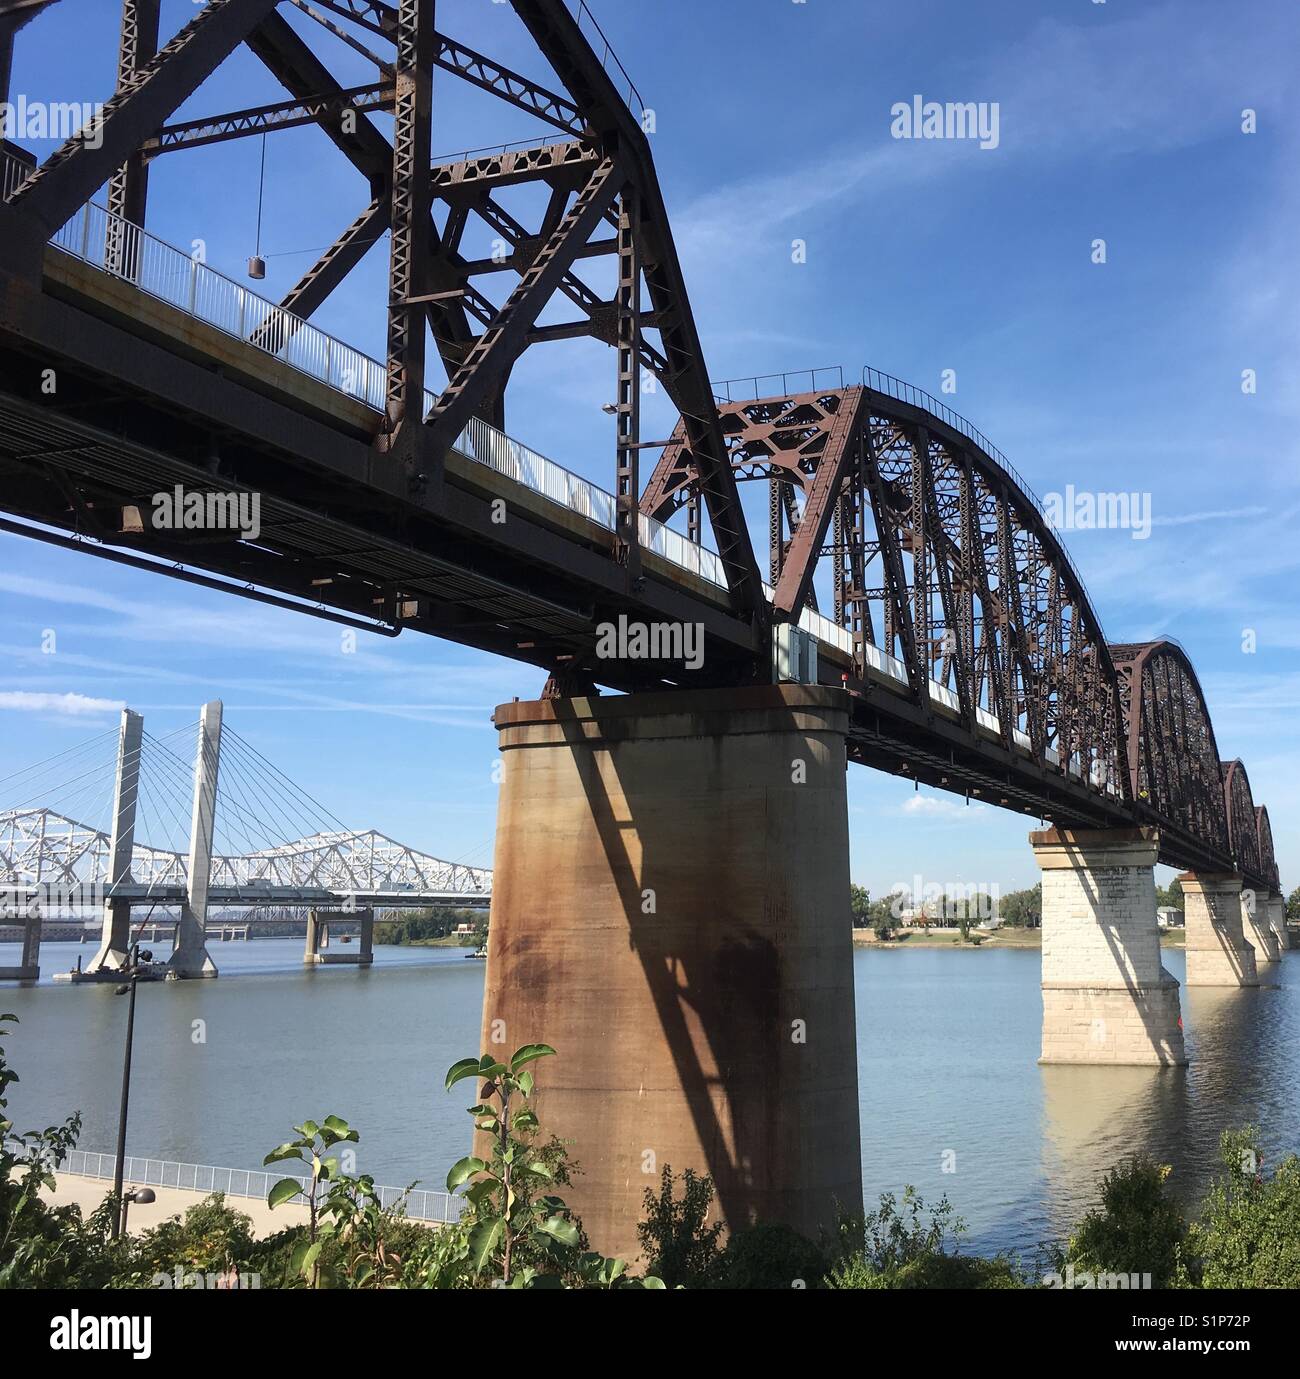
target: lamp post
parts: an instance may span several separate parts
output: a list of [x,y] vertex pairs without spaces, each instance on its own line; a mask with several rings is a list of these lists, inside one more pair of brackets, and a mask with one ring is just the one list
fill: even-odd
[[153,1203],[156,1199],[154,1191],[147,1187],[135,1187],[124,1193],[121,1199],[121,1212],[120,1221],[122,1234],[126,1234],[128,1205],[132,1203],[143,1205]]
[[[122,1234],[126,1216],[126,1203],[123,1197],[124,1163],[133,1043],[136,991],[141,961],[148,962],[152,960],[152,953],[148,951],[142,953],[138,943],[132,945],[126,970],[128,982],[116,988],[115,995],[128,995],[128,1011],[113,1190],[116,1207],[113,1224],[112,1237],[117,1238]],[[133,1200],[144,1202],[144,1198],[133,1193]]]

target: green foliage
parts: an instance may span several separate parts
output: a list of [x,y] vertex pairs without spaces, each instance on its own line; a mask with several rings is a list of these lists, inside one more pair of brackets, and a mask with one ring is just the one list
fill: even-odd
[[439,906],[419,909],[390,912],[386,918],[375,922],[374,939],[377,944],[403,945],[452,936],[461,924],[474,924],[473,934],[460,937],[461,946],[481,946],[486,938],[488,916],[485,910]]
[[1288,921],[1300,923],[1300,886],[1297,886],[1289,895],[1286,906],[1286,917]]
[[1103,1179],[1100,1208],[1087,1212],[1058,1261],[1058,1273],[1072,1264],[1076,1272],[1085,1271],[1094,1274],[1150,1274],[1154,1288],[1171,1287],[1178,1273],[1186,1229],[1182,1212],[1165,1185],[1171,1169],[1139,1154],[1108,1172]]
[[528,1190],[553,1181],[553,1170],[532,1147],[539,1120],[528,1102],[536,1083],[527,1065],[556,1052],[546,1044],[521,1045],[505,1065],[490,1054],[461,1060],[448,1070],[445,1082],[447,1090],[466,1078],[483,1079],[476,1103],[469,1108],[476,1130],[488,1138],[491,1148],[488,1160],[471,1154],[453,1165],[446,1178],[449,1193],[469,1183],[465,1196],[476,1214],[469,1235],[469,1264],[475,1274],[497,1270],[505,1285],[526,1286],[539,1272],[535,1266],[521,1265],[516,1255],[522,1243],[529,1244],[554,1266],[557,1274],[569,1260],[560,1252],[577,1248],[581,1236],[561,1198]]
[[223,1193],[213,1193],[180,1216],[173,1217],[146,1231],[133,1241],[131,1269],[145,1286],[159,1273],[170,1274],[178,1267],[185,1272],[232,1274],[248,1270],[255,1244],[248,1216],[228,1206]]
[[723,1227],[721,1221],[707,1224],[715,1193],[712,1179],[689,1168],[681,1176],[682,1194],[679,1199],[675,1194],[676,1179],[669,1164],[663,1166],[659,1194],[646,1188],[643,1203],[644,1219],[638,1224],[638,1238],[652,1274],[662,1280],[666,1287],[701,1288],[714,1283],[720,1275],[722,1256],[719,1241]]
[[853,927],[865,927],[869,922],[871,904],[869,891],[864,887],[850,883],[850,904],[852,923]]
[[779,1223],[760,1223],[732,1234],[723,1254],[718,1271],[718,1286],[729,1289],[786,1289],[798,1286],[812,1288],[818,1287],[827,1271],[828,1261],[817,1245],[790,1227]]
[[1190,1229],[1188,1239],[1188,1280],[1210,1288],[1300,1287],[1300,1160],[1293,1153],[1282,1160],[1271,1177],[1265,1176],[1256,1128],[1248,1126],[1240,1131],[1225,1131],[1219,1144],[1223,1171],[1206,1196],[1198,1221]]
[[1175,877],[1167,888],[1156,886],[1156,903],[1158,908],[1175,908],[1181,912],[1185,910],[1185,898],[1180,881]]
[[904,1189],[901,1201],[891,1193],[881,1195],[878,1209],[860,1218],[842,1217],[836,1225],[837,1259],[826,1278],[826,1286],[839,1289],[1012,1288],[1025,1286],[1014,1261],[1000,1255],[988,1260],[949,1252],[967,1230],[964,1222],[955,1216],[946,1195],[927,1215],[923,1198],[910,1185]]
[[551,1188],[567,1184],[573,1171],[564,1144],[555,1138],[538,1147],[539,1120],[529,1101],[536,1086],[529,1064],[556,1053],[548,1044],[523,1044],[505,1064],[490,1054],[460,1060],[447,1071],[446,1089],[468,1078],[483,1079],[476,1103],[469,1108],[475,1127],[491,1146],[488,1159],[471,1154],[454,1164],[446,1178],[449,1193],[467,1184],[466,1253],[462,1266],[477,1278],[494,1275],[511,1288],[558,1287],[663,1287],[658,1279],[629,1279],[625,1263],[588,1251],[580,1222]]
[[297,1178],[285,1177],[272,1185],[266,1198],[270,1210],[302,1197],[308,1209],[308,1233],[296,1242],[290,1260],[290,1270],[310,1287],[337,1286],[339,1280],[332,1261],[322,1258],[327,1243],[338,1247],[333,1253],[336,1262],[341,1251],[345,1273],[359,1287],[384,1268],[380,1209],[371,1178],[343,1174],[338,1159],[324,1157],[337,1144],[358,1142],[360,1135],[338,1116],[329,1115],[320,1123],[310,1120],[293,1128],[298,1138],[281,1144],[264,1158],[265,1166],[294,1160],[310,1167],[306,1187]]
[[999,897],[996,903],[996,914],[1008,927],[1035,927],[1041,924],[1042,908],[1042,893],[1041,882],[1031,888],[1013,891]]

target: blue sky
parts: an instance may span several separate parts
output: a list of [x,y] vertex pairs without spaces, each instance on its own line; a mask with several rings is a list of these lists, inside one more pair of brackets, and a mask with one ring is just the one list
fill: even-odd
[[[853,3],[848,0],[661,0],[653,5],[600,1],[592,5],[657,120],[652,146],[713,378],[841,364],[851,380],[865,362],[938,393],[944,370],[956,371],[952,404],[993,440],[1040,495],[1076,489],[1151,494],[1150,539],[1119,529],[1064,534],[1110,641],[1177,636],[1199,669],[1223,755],[1246,760],[1256,799],[1269,805],[1285,887],[1300,882],[1300,611],[1296,607],[1300,478],[1294,436],[1300,381],[1297,134],[1292,84],[1300,11],[1290,0],[1109,0]],[[195,719],[202,700],[222,697],[230,724],[343,819],[443,856],[487,860],[495,822],[493,705],[540,691],[538,671],[409,634],[394,642],[362,635],[352,655],[330,625],[0,535],[0,740],[14,766],[63,750],[113,722],[112,704],[130,703],[158,737]],[[849,773],[853,878],[878,893],[909,879],[1019,886],[1037,879],[1023,819],[859,770]],[[590,343],[533,350],[516,371],[508,400],[507,429],[557,461],[611,488],[610,353]],[[270,140],[261,247],[269,262],[266,295],[279,296],[364,203],[361,179],[313,129]],[[211,264],[237,278],[255,244],[259,143],[245,140],[165,158],[155,165],[149,228],[176,244],[203,237]],[[20,36],[12,88],[34,100],[104,100],[114,84],[117,7],[108,0],[63,0]],[[434,148],[447,153],[535,135],[531,121],[447,78],[437,84]],[[891,139],[891,105],[913,98],[999,103],[999,144]],[[548,77],[509,7],[484,0],[438,0],[441,29],[529,74]],[[375,355],[382,351],[385,244],[318,315],[322,327]],[[239,54],[181,109],[197,116],[283,97],[253,57]],[[329,39],[317,45],[345,84],[372,79],[364,61]],[[188,0],[164,0],[167,35],[193,12]],[[1245,108],[1257,110],[1258,132],[1241,132]],[[1256,370],[1257,392],[1242,393],[1244,369]]]

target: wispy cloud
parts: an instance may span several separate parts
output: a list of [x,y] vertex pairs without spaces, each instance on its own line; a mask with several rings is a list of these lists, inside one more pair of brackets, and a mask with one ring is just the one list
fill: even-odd
[[985,812],[985,806],[976,804],[971,805],[941,796],[922,794],[918,793],[908,798],[902,805],[902,812],[907,815],[949,819],[959,818],[966,820],[977,817]]
[[119,712],[126,705],[121,701],[92,697],[81,694],[70,692],[60,694],[54,693],[19,691],[0,691],[0,709],[20,712],[50,714],[67,717],[84,718]]

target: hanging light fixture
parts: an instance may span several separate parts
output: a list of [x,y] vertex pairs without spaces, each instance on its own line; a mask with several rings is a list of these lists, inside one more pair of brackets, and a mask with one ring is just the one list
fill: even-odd
[[262,136],[256,238],[255,253],[248,261],[248,274],[251,279],[258,280],[266,279],[266,262],[260,255],[260,237],[262,218],[265,178],[266,138],[265,131]]

